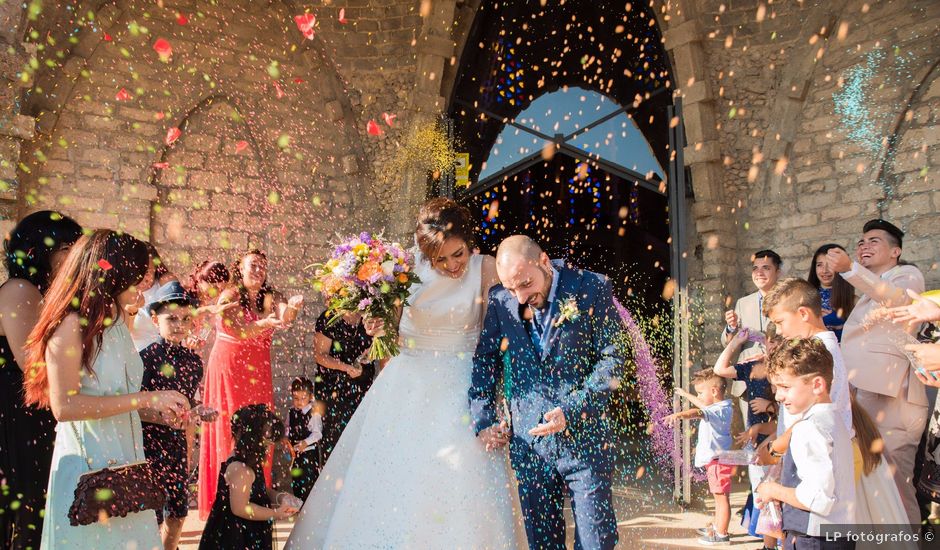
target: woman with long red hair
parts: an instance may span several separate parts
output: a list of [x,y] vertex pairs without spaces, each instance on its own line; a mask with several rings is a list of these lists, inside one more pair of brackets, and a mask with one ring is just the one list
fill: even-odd
[[[287,327],[294,321],[303,303],[303,297],[299,295],[286,298],[270,286],[267,279],[268,265],[266,256],[260,250],[249,250],[232,269],[232,286],[222,292],[219,304],[235,303],[240,306],[227,310],[217,317],[215,342],[206,365],[204,381],[204,404],[220,413],[218,421],[203,425],[200,440],[200,463],[198,497],[200,517],[205,519],[211,510],[216,494],[219,472],[222,464],[232,452],[231,415],[245,405],[263,404],[273,407],[273,383],[271,363],[272,331]],[[265,476],[270,483],[270,456],[264,469]]]
[[46,550],[81,547],[101,549],[154,548],[162,547],[154,511],[148,510],[83,526],[71,526],[68,514],[80,476],[92,470],[144,460],[140,415],[151,421],[178,418],[189,408],[186,398],[176,391],[139,392],[144,368],[128,331],[128,311],[135,311],[143,304],[139,285],[148,271],[149,261],[146,244],[128,235],[101,229],[84,236],[75,243],[47,293],[41,314],[28,340],[25,382],[26,403],[50,408],[58,423],[48,487],[41,547]]

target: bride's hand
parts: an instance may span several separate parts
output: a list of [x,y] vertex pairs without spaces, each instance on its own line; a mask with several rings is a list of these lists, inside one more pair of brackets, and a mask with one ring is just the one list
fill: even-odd
[[510,435],[505,421],[498,424],[495,424],[481,431],[477,436],[484,444],[487,451],[491,451],[502,447],[508,443]]
[[385,322],[382,318],[370,317],[363,319],[363,325],[367,334],[372,337],[380,337],[386,335],[385,326]]

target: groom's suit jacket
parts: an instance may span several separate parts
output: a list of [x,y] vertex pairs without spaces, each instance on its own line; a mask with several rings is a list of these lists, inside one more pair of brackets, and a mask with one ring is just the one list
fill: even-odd
[[[512,446],[526,445],[550,462],[564,457],[607,462],[612,437],[606,414],[611,392],[619,386],[624,359],[617,341],[622,325],[613,301],[611,286],[606,277],[591,272],[566,268],[562,261],[553,261],[559,277],[554,300],[548,312],[549,319],[541,349],[534,343],[519,303],[502,285],[495,285],[489,293],[486,317],[474,358],[472,382],[469,394],[472,419],[477,433],[498,422],[495,402],[500,386],[506,387],[513,431]],[[568,426],[566,431],[546,437],[533,437],[527,432],[543,421],[544,414],[557,407],[562,407]],[[573,302],[577,304],[578,318],[559,321],[564,304]]]

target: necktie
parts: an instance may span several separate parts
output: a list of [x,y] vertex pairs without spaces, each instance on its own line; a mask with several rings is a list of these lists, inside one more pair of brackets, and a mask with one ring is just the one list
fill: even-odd
[[533,338],[536,344],[536,347],[541,347],[541,342],[544,330],[543,319],[544,315],[543,311],[536,308],[532,308],[532,312]]

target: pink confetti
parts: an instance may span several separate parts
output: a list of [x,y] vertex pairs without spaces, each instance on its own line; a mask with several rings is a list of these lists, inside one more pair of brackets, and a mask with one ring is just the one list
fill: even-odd
[[245,150],[249,146],[248,142],[244,140],[239,140],[235,145],[235,150],[236,154],[240,153],[240,152]]
[[165,140],[166,145],[170,146],[180,137],[182,133],[179,128],[175,127],[168,129]]
[[299,77],[297,77],[293,79],[294,84],[298,84],[306,82],[305,80]]
[[105,259],[103,258],[98,260],[97,265],[103,270],[107,271],[113,268],[112,264]]
[[125,88],[121,88],[117,93],[115,97],[115,101],[125,101],[129,100],[133,98],[129,92]]
[[285,94],[282,89],[278,82],[274,81],[273,85],[276,91],[276,97],[279,99],[283,98]]
[[659,381],[659,367],[641,330],[630,313],[618,300],[614,299],[614,303],[633,346],[636,365],[636,378],[642,400],[646,406],[652,426],[652,439],[654,454],[666,466],[671,458],[673,464],[681,463],[681,458],[673,447],[673,429],[663,424],[662,419],[672,413],[672,403]]
[[172,47],[169,42],[162,38],[158,38],[152,47],[158,54],[161,60],[161,61],[168,62],[172,55]]
[[393,127],[392,123],[397,117],[398,116],[394,114],[384,113],[382,115],[384,121],[389,127]]
[[181,12],[177,14],[177,23],[180,25],[186,25],[189,21],[189,20],[186,15]]
[[105,32],[104,31],[103,36],[104,41],[108,42],[112,41],[112,37],[109,33]]
[[341,8],[339,14],[338,20],[340,24],[345,24],[348,22],[347,21],[345,17],[345,8]]
[[169,167],[169,163],[167,162],[160,162],[156,163],[153,163],[152,167],[155,169],[164,169]]
[[367,124],[367,131],[369,135],[376,136],[382,135],[383,131],[379,126],[374,120],[370,120]]
[[163,120],[165,117],[165,113],[161,112],[157,112],[154,116],[155,120]]
[[314,29],[316,18],[314,14],[305,14],[301,15],[298,15],[294,17],[295,22],[299,30],[302,32],[306,39],[313,39],[314,35]]

